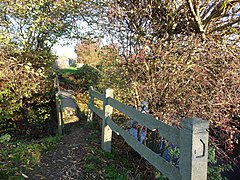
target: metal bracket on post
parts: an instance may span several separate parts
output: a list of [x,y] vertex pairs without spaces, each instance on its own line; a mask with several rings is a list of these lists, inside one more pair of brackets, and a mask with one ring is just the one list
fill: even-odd
[[208,150],[208,130],[207,132],[208,126],[208,122],[198,118],[191,118],[189,119],[184,119],[181,123],[182,127],[180,131],[180,173],[182,177],[182,179],[187,180],[206,180],[207,178]]
[[[200,139],[201,144],[202,142],[203,150],[202,148],[202,153],[203,154],[196,156],[196,158],[200,158],[205,156],[206,148],[206,146],[202,139]],[[195,149],[195,154],[197,154],[196,150]]]

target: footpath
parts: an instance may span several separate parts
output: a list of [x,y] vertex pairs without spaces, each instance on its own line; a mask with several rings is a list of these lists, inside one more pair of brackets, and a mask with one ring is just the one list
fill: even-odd
[[124,140],[115,134],[113,134],[113,146],[114,148],[112,153],[107,153],[101,150],[101,126],[100,128],[101,120],[96,119],[91,123],[87,123],[85,116],[79,116],[79,108],[73,96],[74,92],[70,90],[61,90],[60,94],[62,102],[62,108],[64,123],[64,133],[61,139],[56,146],[49,151],[42,155],[40,162],[35,168],[26,172],[22,172],[26,175],[26,179],[41,180],[58,180],[103,179],[155,179],[155,172],[154,168],[129,147]]
[[51,180],[58,179],[78,179],[82,173],[81,170],[81,164],[84,163],[84,159],[88,145],[88,141],[91,136],[91,132],[86,128],[84,127],[86,122],[82,120],[77,116],[79,108],[73,97],[73,91],[60,91],[60,94],[62,102],[62,110],[64,118],[64,125],[65,133],[59,143],[51,151],[47,153],[42,157],[41,161],[37,167],[32,171],[26,173],[29,179],[47,179]]

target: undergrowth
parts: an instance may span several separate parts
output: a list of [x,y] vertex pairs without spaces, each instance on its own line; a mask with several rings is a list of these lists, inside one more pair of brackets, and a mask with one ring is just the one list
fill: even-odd
[[121,137],[113,133],[112,149],[111,153],[103,151],[101,147],[101,134],[100,121],[96,121],[97,117],[93,122],[86,123],[84,127],[91,132],[91,138],[88,140],[90,141],[87,148],[86,146],[87,153],[84,159],[85,163],[82,168],[81,174],[79,179],[116,179],[120,180],[131,179],[156,179],[157,175],[154,167],[152,166],[130,147],[124,141]]
[[[120,180],[124,179],[148,179],[167,180],[168,178],[161,173],[152,166],[143,158],[136,152],[127,145],[121,137],[113,133],[112,149],[112,153],[104,152],[101,148],[101,143],[100,132],[101,134],[100,124],[98,121],[95,121],[86,123],[84,127],[92,131],[90,142],[90,147],[91,151],[87,155],[85,159],[85,164],[83,167],[83,174],[79,179],[89,178],[110,179],[116,179]],[[218,164],[214,148],[210,147],[208,153],[208,169],[207,180],[213,180],[217,179],[222,180],[227,179],[226,177],[222,177],[221,173],[229,171],[232,169],[230,163],[221,165],[222,164]],[[171,152],[175,154],[177,152]]]
[[24,179],[28,177],[23,173],[27,170],[30,170],[39,163],[42,156],[43,156],[44,152],[49,151],[58,141],[61,137],[62,136],[51,136],[47,137],[37,140],[33,140],[29,141],[25,140],[11,141],[11,136],[7,134],[0,136],[0,179]]

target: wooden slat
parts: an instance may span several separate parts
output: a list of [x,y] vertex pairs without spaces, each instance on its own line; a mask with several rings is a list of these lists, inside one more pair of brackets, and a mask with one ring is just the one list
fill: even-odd
[[56,84],[58,91],[59,93],[60,91],[60,89],[58,76],[56,76]]
[[147,114],[144,114],[137,110],[118,101],[112,98],[108,98],[106,102],[114,108],[123,113],[132,119],[138,122],[142,125],[152,130],[158,129],[159,130],[159,134],[169,141],[176,145],[177,146],[179,146],[179,144],[180,130],[164,123]]
[[104,100],[104,95],[99,93],[100,92],[98,92],[91,90],[90,91],[91,96],[93,96],[93,97],[98,99],[102,101]]
[[104,119],[104,111],[99,109],[93,105],[91,104],[89,104],[89,108],[101,118]]
[[170,179],[178,180],[182,178],[178,169],[167,162],[165,160],[150,149],[148,148],[144,145],[134,139],[126,130],[122,129],[112,121],[110,120],[112,119],[108,118],[105,120],[112,130],[121,135],[130,146],[142,156],[162,173],[167,177]]

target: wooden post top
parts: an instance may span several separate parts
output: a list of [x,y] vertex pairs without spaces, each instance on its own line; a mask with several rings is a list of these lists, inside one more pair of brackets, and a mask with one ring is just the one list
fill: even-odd
[[187,118],[181,121],[181,123],[182,127],[190,131],[198,132],[202,132],[207,130],[209,126],[209,122],[205,120],[203,120],[200,118]]

